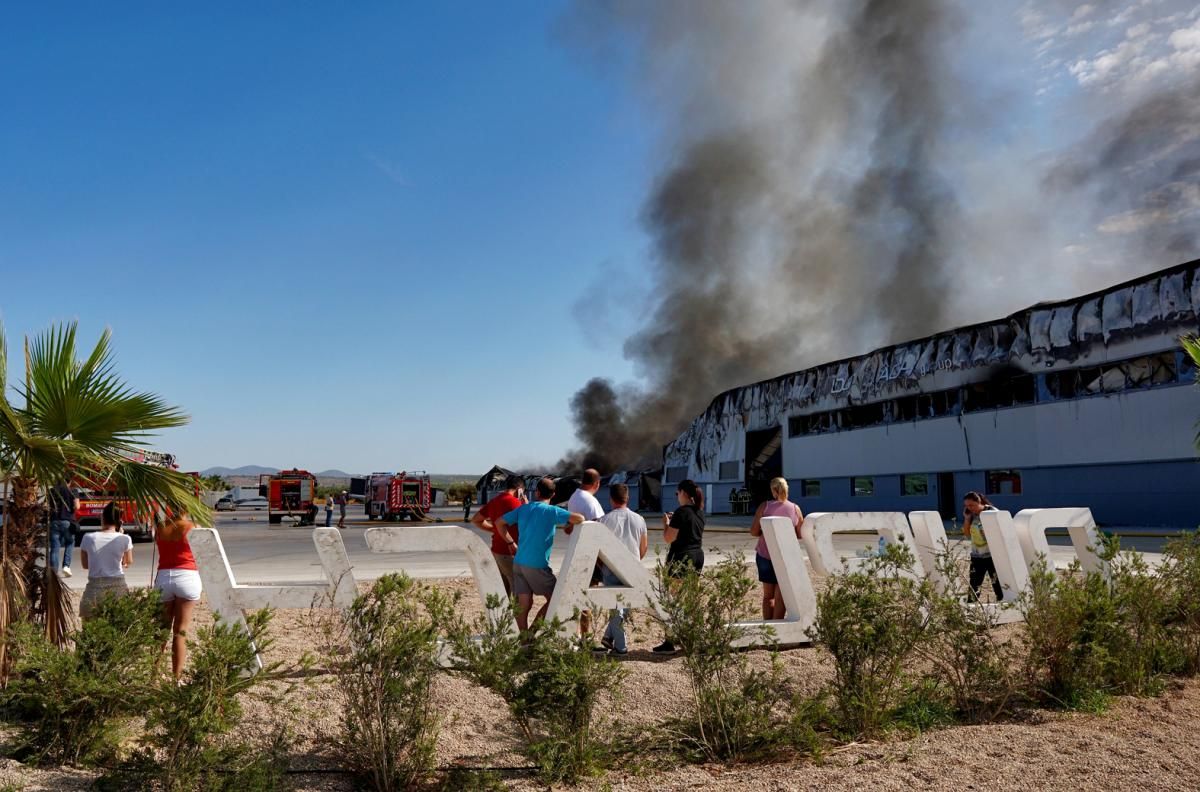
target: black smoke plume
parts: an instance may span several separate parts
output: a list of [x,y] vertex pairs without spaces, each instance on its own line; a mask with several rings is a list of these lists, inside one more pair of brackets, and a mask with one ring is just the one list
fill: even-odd
[[[990,177],[966,177],[975,153],[996,157],[994,135],[1007,117],[961,75],[963,12],[984,7],[952,0],[712,0],[616,0],[582,4],[579,13],[589,43],[608,34],[633,54],[633,79],[667,118],[665,164],[643,208],[642,220],[652,243],[654,306],[623,348],[641,384],[619,387],[594,378],[570,402],[581,448],[559,462],[563,469],[591,465],[603,470],[661,464],[663,446],[676,438],[713,397],[728,389],[819,363],[995,316],[1047,296],[1049,264],[1078,229],[1059,234],[1058,206],[1088,190],[1090,200],[1109,211],[1104,220],[1118,230],[1166,218],[1196,196],[1196,140],[1164,159],[1161,150],[1200,130],[1195,82],[1147,100],[1123,117],[1102,124],[1069,155],[1048,165],[1021,161],[988,163]],[[1157,253],[1186,250],[1196,241],[1178,225],[1153,242]],[[1057,275],[1091,287],[1112,272]],[[972,184],[972,212],[965,211],[954,186]],[[1132,194],[1126,214],[1112,215],[1113,207]]]
[[[684,103],[679,150],[644,207],[643,222],[653,241],[658,301],[645,325],[626,342],[624,351],[646,383],[642,390],[620,393],[605,380],[593,379],[572,398],[571,407],[582,449],[559,463],[568,468],[588,464],[604,469],[661,462],[662,449],[717,392],[843,353],[863,339],[917,336],[940,328],[946,261],[945,229],[955,224],[958,203],[936,165],[936,153],[945,128],[946,78],[940,49],[955,25],[954,15],[936,1],[855,0],[838,4],[822,46],[784,82],[786,106],[759,121],[744,107],[745,95],[758,90],[753,66],[746,71],[746,85],[697,86],[699,104]],[[610,22],[639,35],[650,60],[687,42],[701,62],[739,58],[723,35],[740,26],[750,39],[780,21],[792,26],[806,24],[799,4],[633,3],[612,5]]]

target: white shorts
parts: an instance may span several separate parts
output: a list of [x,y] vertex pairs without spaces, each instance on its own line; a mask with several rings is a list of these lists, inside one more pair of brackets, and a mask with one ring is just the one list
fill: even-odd
[[183,569],[160,569],[155,577],[154,587],[161,592],[161,598],[163,602],[168,602],[178,599],[188,601],[196,601],[200,599],[202,589],[200,576],[197,570]]

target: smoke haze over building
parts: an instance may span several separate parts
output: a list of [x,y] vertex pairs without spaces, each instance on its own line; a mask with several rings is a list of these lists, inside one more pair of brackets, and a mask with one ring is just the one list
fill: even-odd
[[[1200,18],[1189,8],[1173,13],[1164,2],[1121,21],[1117,6],[1010,7],[1005,11],[1013,33],[1009,70],[1024,46],[1037,53],[1038,69],[1023,93],[1037,98],[1072,80],[1076,94],[1055,100],[1077,112],[1078,136],[1051,150],[1028,143],[1005,116],[1016,88],[980,78],[968,50],[981,25],[978,5],[947,0],[788,2],[615,2],[581,6],[571,21],[627,57],[633,82],[665,119],[663,167],[654,179],[641,216],[652,246],[654,305],[624,344],[640,382],[618,386],[602,378],[590,380],[571,400],[580,448],[560,464],[613,467],[656,462],[664,445],[720,391],[826,360],[1004,314],[1020,304],[1181,261],[1196,254],[1195,224],[1200,210]],[[1074,61],[1060,49],[1076,41]]]

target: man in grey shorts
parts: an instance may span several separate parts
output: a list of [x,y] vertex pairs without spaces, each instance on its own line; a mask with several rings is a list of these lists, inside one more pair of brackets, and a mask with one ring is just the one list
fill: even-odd
[[504,543],[511,541],[509,526],[518,525],[520,538],[513,561],[513,590],[518,599],[517,625],[523,633],[528,630],[528,615],[535,595],[545,597],[546,601],[535,618],[543,619],[557,580],[550,566],[550,555],[557,527],[563,523],[568,534],[573,530],[573,526],[584,522],[583,516],[549,504],[555,492],[555,482],[549,478],[543,478],[536,484],[536,500],[505,514],[495,521],[495,529]]

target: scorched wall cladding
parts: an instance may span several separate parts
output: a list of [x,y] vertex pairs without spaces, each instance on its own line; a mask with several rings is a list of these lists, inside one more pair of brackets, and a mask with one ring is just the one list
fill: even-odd
[[[996,321],[955,330],[731,390],[718,396],[664,452],[665,468],[687,468],[690,478],[707,482],[718,482],[720,462],[745,459],[745,431],[786,426],[788,417],[825,412],[987,382],[1000,372],[1041,374],[1086,367],[1176,348],[1179,334],[1196,331],[1200,304],[1200,261],[1193,261],[1074,300],[1040,304]],[[944,448],[950,453],[963,444],[964,429],[951,418],[917,422],[923,442]],[[1080,424],[1086,432],[1129,431],[1104,422],[1137,425],[1127,408],[1141,409],[1142,402],[1119,396],[1101,396],[1102,401],[1112,400],[1120,407],[1093,425],[1090,420]],[[1185,408],[1173,400],[1171,418],[1146,405],[1158,420],[1184,420],[1182,432],[1192,425]],[[827,435],[831,449],[851,436],[843,432]],[[867,431],[896,432],[901,421],[876,429],[854,431],[855,438]],[[1061,437],[1063,443],[1074,443],[1077,438]],[[1021,408],[1040,411],[1049,405]],[[793,457],[785,444],[784,460]],[[1036,430],[1021,430],[1020,437]],[[944,441],[933,437],[944,432]]]

